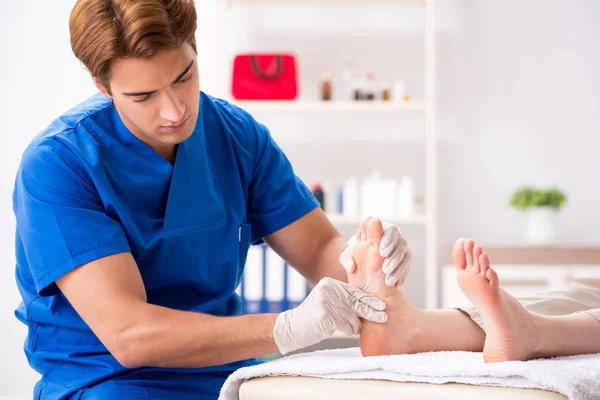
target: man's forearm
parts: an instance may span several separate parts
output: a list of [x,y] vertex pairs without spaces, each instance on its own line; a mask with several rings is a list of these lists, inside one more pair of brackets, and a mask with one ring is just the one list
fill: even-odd
[[344,236],[338,235],[331,238],[322,248],[316,264],[315,263],[314,273],[316,280],[312,283],[316,283],[321,279],[325,277],[330,277],[347,283],[347,274],[340,262],[339,258],[346,246],[347,240]]
[[273,335],[277,314],[255,314],[239,316],[221,317],[198,313],[175,310],[148,304],[144,304],[134,313],[135,317],[130,326],[120,334],[118,350],[115,355],[119,361],[128,367],[152,366],[168,368],[196,368],[227,363],[265,355],[278,350]]

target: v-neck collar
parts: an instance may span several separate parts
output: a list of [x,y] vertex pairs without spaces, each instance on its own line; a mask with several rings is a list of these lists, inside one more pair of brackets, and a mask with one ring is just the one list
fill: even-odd
[[201,106],[198,118],[194,131],[190,137],[179,145],[175,159],[163,227],[163,234],[175,234],[195,229],[201,226],[207,226],[224,222],[224,207],[219,194],[207,141]]
[[172,164],[141,140],[130,132],[121,119],[116,109],[112,106],[112,113],[113,121],[119,141],[131,149],[136,154],[146,159],[163,171],[170,175],[170,186],[163,225],[163,235],[167,236],[195,229],[201,226],[217,225],[224,222],[224,207],[218,191],[206,137],[201,101],[199,108],[198,118],[192,135],[183,142],[178,145],[174,163]]

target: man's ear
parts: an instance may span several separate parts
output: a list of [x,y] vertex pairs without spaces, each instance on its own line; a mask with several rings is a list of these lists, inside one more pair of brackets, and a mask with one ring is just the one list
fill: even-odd
[[96,87],[104,96],[108,98],[112,98],[111,94],[109,93],[107,89],[103,84],[97,77],[93,76],[92,77],[93,82]]

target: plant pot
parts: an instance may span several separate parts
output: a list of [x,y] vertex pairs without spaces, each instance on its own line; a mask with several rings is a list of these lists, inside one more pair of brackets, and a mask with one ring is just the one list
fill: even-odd
[[549,207],[538,207],[527,210],[526,214],[525,239],[528,243],[539,244],[547,244],[555,241],[556,235],[555,221],[557,213],[556,209]]

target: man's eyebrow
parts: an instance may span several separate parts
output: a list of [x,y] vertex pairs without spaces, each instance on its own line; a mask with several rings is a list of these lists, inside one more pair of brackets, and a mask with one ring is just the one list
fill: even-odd
[[[122,93],[123,95],[133,97],[142,96],[146,96],[152,94],[156,92],[156,90],[152,90],[154,91],[133,92],[126,92]],[[195,60],[192,60],[191,62],[185,69],[173,82],[173,83],[177,83],[178,82],[189,72],[193,65]]]

